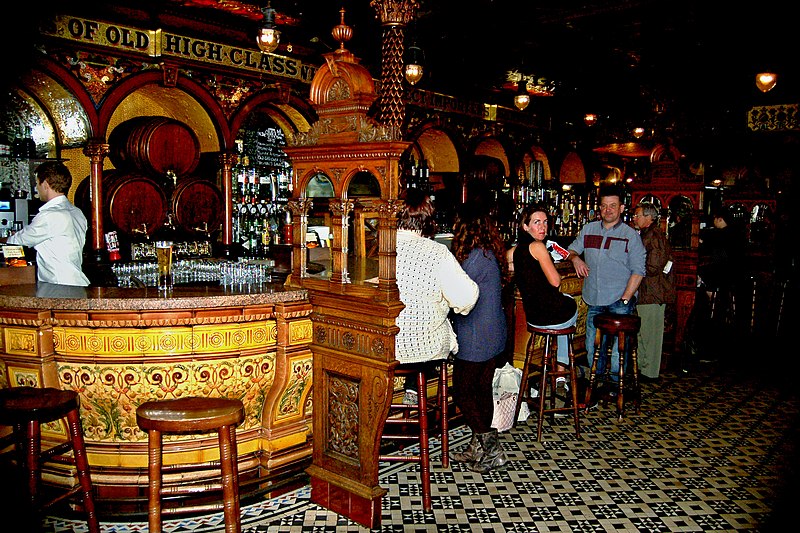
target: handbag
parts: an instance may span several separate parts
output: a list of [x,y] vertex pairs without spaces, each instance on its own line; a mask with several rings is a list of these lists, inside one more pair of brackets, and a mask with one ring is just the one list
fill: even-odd
[[[522,371],[507,362],[504,367],[496,369],[493,380],[493,392],[494,408],[491,426],[501,432],[509,430],[514,424],[513,418],[520,386]],[[520,406],[520,410],[517,421],[522,422],[526,421],[530,414],[527,403],[523,402]]]

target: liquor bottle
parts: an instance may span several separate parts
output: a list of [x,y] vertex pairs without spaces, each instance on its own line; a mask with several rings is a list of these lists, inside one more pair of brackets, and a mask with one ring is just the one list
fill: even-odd
[[30,126],[26,124],[24,131],[24,136],[21,141],[22,145],[21,152],[21,158],[34,159],[37,157],[37,147],[35,142],[32,137],[32,130]]
[[19,132],[15,132],[13,141],[12,142],[12,157],[19,159],[24,157],[24,153],[25,151],[22,140],[23,138]]
[[7,158],[12,156],[12,148],[11,143],[4,133],[0,133],[0,158]]
[[259,191],[258,174],[257,170],[254,165],[248,165],[247,170],[247,182],[248,194],[250,201],[251,205],[256,205],[259,200]]
[[292,169],[290,164],[288,161],[284,161],[284,166],[278,174],[277,178],[278,188],[278,192],[277,197],[282,200],[285,200],[291,197],[292,188],[291,179]]

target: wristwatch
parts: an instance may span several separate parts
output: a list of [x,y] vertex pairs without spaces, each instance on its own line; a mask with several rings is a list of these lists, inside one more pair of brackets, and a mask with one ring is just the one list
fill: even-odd
[[629,303],[629,299],[621,299],[621,300],[624,305],[628,305]]

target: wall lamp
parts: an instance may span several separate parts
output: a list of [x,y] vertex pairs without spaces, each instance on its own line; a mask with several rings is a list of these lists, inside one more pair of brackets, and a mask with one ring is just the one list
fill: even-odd
[[770,72],[761,72],[756,75],[756,85],[760,91],[765,93],[773,89],[777,82],[777,74]]
[[264,15],[263,25],[259,30],[256,41],[260,50],[267,53],[273,53],[277,48],[280,41],[280,33],[275,24],[274,19],[276,11],[271,6],[270,0],[268,1],[266,7],[261,10]]

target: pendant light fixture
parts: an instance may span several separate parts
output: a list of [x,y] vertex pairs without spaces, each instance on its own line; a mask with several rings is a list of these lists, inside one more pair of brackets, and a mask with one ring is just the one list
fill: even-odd
[[777,74],[772,72],[761,72],[756,75],[756,85],[759,90],[765,93],[773,89],[777,82]]
[[523,110],[527,107],[530,102],[530,95],[527,89],[527,80],[524,76],[519,79],[518,85],[518,89],[516,94],[514,98],[514,104],[519,110]]
[[414,85],[420,81],[424,73],[423,58],[423,52],[414,42],[408,48],[406,52],[406,63],[404,69],[405,79],[412,85]]
[[584,116],[584,122],[587,127],[590,127],[594,125],[598,121],[598,117],[597,114],[591,113],[586,113]]
[[268,1],[266,7],[261,10],[264,15],[263,25],[259,30],[256,40],[260,50],[267,53],[273,53],[277,48],[280,41],[280,32],[276,27],[274,20],[276,10],[272,9],[270,1]]

